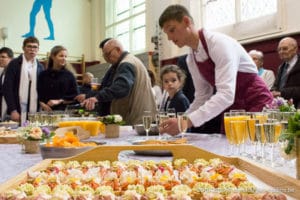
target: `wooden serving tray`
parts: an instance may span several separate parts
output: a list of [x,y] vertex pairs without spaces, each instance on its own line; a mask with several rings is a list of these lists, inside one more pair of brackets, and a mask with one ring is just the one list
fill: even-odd
[[8,136],[6,137],[0,137],[0,144],[16,144],[20,143],[18,137],[16,136]]
[[9,189],[17,187],[22,181],[26,180],[28,171],[35,171],[44,169],[48,166],[54,161],[60,160],[63,161],[67,161],[76,160],[80,162],[85,161],[94,161],[105,160],[114,161],[118,160],[118,156],[121,151],[130,150],[166,150],[171,151],[173,155],[173,159],[184,158],[191,162],[198,158],[202,158],[208,160],[212,158],[219,158],[231,164],[235,165],[238,169],[242,170],[271,187],[280,191],[291,197],[296,199],[300,199],[300,181],[281,173],[271,169],[265,167],[246,159],[242,158],[238,158],[226,157],[215,154],[191,145],[187,144],[183,145],[147,145],[113,146],[100,146],[85,152],[77,155],[77,156],[60,159],[48,159],[44,160],[23,172],[17,176],[0,185],[0,194]]

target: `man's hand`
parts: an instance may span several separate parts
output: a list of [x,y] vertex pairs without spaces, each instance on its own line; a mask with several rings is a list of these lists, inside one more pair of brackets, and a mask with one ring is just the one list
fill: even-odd
[[40,102],[40,107],[41,105],[42,110],[50,112],[48,111],[52,111],[52,108],[48,105],[42,102]]
[[95,108],[95,104],[98,102],[97,98],[93,97],[89,98],[85,100],[81,103],[82,106],[86,106],[84,107],[88,110],[93,110]]
[[62,99],[52,99],[48,101],[47,104],[47,105],[51,107],[57,105],[61,104],[61,102],[62,104],[64,100]]
[[76,96],[75,99],[76,100],[81,103],[86,99],[86,95],[84,94],[80,94]]
[[20,122],[20,114],[15,110],[13,111],[12,111],[10,115],[11,119],[12,120],[18,122]]
[[280,97],[281,96],[281,92],[277,91],[272,91],[273,98],[274,97]]
[[179,134],[180,132],[178,126],[177,118],[171,118],[165,121],[161,124],[160,123],[159,132],[162,133],[166,133],[173,136]]

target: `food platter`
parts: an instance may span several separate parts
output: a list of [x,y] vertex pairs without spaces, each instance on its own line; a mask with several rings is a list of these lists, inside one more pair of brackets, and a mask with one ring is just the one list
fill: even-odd
[[[136,140],[131,143],[134,145],[156,145],[177,144],[186,144],[187,142],[187,140],[178,139],[176,138],[171,138],[169,137],[165,139],[157,139],[145,140]],[[158,150],[152,149],[154,150],[136,150],[134,151],[136,155],[153,156],[172,156],[172,152],[167,150]]]
[[240,170],[242,170],[252,177],[255,184],[259,182],[260,186],[267,185],[269,190],[280,189],[280,191],[286,193],[288,199],[300,199],[300,182],[297,180],[281,173],[262,166],[243,158],[237,158],[220,156],[188,144],[178,145],[168,144],[170,145],[141,145],[119,146],[99,146],[76,156],[62,159],[46,159],[25,171],[16,177],[0,185],[0,194],[15,187],[26,180],[29,172],[44,170],[54,162],[59,161],[65,162],[76,161],[80,162],[91,161],[97,162],[100,161],[118,161],[118,157],[120,152],[128,150],[153,150],[151,149],[160,150],[171,151],[173,156],[173,160],[185,158],[184,159],[191,163],[196,159],[200,158],[208,160],[214,158],[218,158],[237,167]]

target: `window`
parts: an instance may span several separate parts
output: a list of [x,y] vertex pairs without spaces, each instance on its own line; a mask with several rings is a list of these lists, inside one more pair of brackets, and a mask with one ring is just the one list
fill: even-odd
[[249,38],[272,33],[280,31],[282,28],[280,10],[280,4],[283,0],[202,0],[202,11],[203,15],[202,17],[203,21],[202,22],[204,28],[211,29],[216,29],[219,31],[225,32],[230,35],[238,39],[249,39]]
[[123,45],[125,49],[133,53],[139,53],[145,51],[146,38],[145,19],[145,0],[106,0],[105,3],[106,16],[105,17],[106,37],[113,37],[118,39]]

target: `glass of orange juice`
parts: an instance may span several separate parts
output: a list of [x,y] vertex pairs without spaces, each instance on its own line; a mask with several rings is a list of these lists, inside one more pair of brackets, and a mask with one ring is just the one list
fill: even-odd
[[263,123],[267,122],[268,117],[269,113],[265,112],[256,112],[255,114],[254,112],[254,117],[259,120],[260,125],[261,124],[265,124]]
[[[243,109],[239,109],[237,110],[230,110],[231,115],[233,116],[233,120],[246,120],[251,118],[251,114],[253,113],[247,112]],[[247,122],[246,124],[246,133],[247,134],[243,135],[242,139],[243,139],[241,142],[242,149],[241,150],[240,155],[247,156],[249,155],[246,150],[246,143],[247,145],[246,141],[247,141],[249,137],[247,126]],[[241,148],[240,146],[239,148]]]
[[225,112],[224,115],[224,127],[227,140],[230,146],[230,149],[229,156],[233,155],[233,150],[234,146],[233,137],[232,138],[230,123],[233,118],[232,117],[230,112]]
[[246,120],[232,120],[230,123],[231,133],[231,137],[232,135],[233,142],[238,148],[238,156],[241,155],[241,146],[245,141],[247,131],[246,128]]

